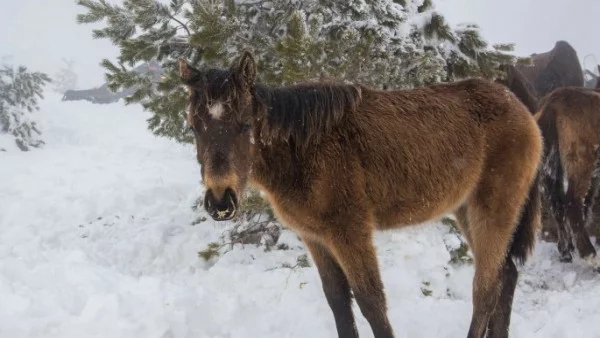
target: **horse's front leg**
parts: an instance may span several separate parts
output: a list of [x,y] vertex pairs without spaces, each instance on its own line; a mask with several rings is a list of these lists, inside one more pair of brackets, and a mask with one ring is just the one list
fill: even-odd
[[320,276],[324,293],[328,303],[333,313],[339,338],[358,338],[358,334],[351,307],[352,301],[350,289],[348,281],[342,269],[330,252],[326,247],[316,241],[304,238],[303,240],[308,248],[315,263]]
[[357,227],[350,229],[331,226],[337,230],[328,237],[326,243],[334,256],[339,263],[346,276],[355,298],[363,315],[369,323],[375,338],[394,338],[394,333],[387,316],[387,305],[375,250],[372,240],[372,230],[366,225],[362,227]]

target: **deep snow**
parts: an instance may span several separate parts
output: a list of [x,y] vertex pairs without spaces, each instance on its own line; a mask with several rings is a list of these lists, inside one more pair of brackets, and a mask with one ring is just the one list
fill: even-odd
[[[192,337],[209,338],[336,337],[333,318],[322,292],[315,266],[301,269],[273,269],[284,263],[294,264],[297,256],[306,252],[291,232],[284,233],[284,239],[293,250],[267,252],[255,247],[236,248],[209,265],[196,255],[225,230],[228,225],[209,221],[192,225],[199,215],[190,208],[202,191],[193,148],[155,137],[146,128],[147,113],[137,106],[95,105],[84,102],[61,103],[59,96],[48,94],[38,111],[46,147],[28,152],[0,152],[0,338],[38,337],[167,338]],[[465,337],[470,319],[472,266],[453,267],[448,264],[450,257],[445,245],[453,239],[440,222],[377,234],[376,242],[389,305],[389,315],[397,337]],[[534,256],[524,268],[516,294],[511,330],[511,337],[600,337],[600,276],[582,263],[560,264],[553,244],[539,243]],[[373,337],[368,325],[355,305],[355,312],[361,337]],[[425,297],[422,286],[432,292]]]

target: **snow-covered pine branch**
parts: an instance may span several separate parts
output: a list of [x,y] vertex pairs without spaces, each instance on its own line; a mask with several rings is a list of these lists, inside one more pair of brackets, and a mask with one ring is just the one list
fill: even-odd
[[29,72],[26,67],[22,66],[15,68],[8,65],[3,65],[0,69],[0,133],[3,139],[9,138],[14,140],[17,147],[21,150],[26,151],[33,147],[38,147],[44,144],[41,138],[41,133],[35,121],[34,111],[39,110],[38,99],[43,99],[43,89],[47,82],[51,82],[50,78],[44,73],[38,72]]

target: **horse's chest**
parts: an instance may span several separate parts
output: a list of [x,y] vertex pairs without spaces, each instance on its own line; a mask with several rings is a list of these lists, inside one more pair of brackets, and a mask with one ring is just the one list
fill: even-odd
[[286,226],[299,233],[313,233],[319,229],[321,223],[315,215],[311,212],[311,208],[299,202],[292,198],[278,197],[269,194],[269,200],[275,215],[278,219],[281,222]]

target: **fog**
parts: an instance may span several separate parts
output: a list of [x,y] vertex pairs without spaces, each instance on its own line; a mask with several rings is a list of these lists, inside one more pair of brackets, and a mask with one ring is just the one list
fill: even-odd
[[[102,68],[98,65],[102,58],[114,58],[117,54],[117,49],[107,40],[95,40],[90,36],[94,25],[80,25],[76,23],[76,13],[83,11],[72,0],[2,0],[0,15],[0,56],[11,56],[12,63],[25,65],[31,69],[44,71],[52,75],[62,66],[61,58],[73,59],[75,70],[79,77],[79,87],[86,88],[98,85],[104,81]],[[504,42],[516,42],[516,55],[523,55],[550,50],[558,39],[565,39],[576,49],[581,61],[588,54],[594,53],[600,60],[600,46],[594,33],[600,31],[600,0],[574,0],[569,2],[553,0],[438,0],[434,4],[452,25],[464,22],[475,22],[482,28],[484,37],[491,43]]]
[[434,0],[436,7],[452,25],[462,22],[475,22],[482,28],[484,37],[491,43],[502,42],[515,42],[515,54],[523,56],[548,51],[552,48],[557,40],[566,40],[575,48],[581,61],[589,54],[593,54],[600,62],[600,44],[596,35],[600,30],[600,0],[573,0],[569,1],[553,0]]
[[31,69],[47,72],[51,76],[63,65],[61,58],[71,59],[75,61],[74,69],[79,78],[79,87],[86,88],[97,86],[104,81],[103,70],[99,65],[102,58],[114,58],[119,50],[107,40],[93,40],[91,33],[94,26],[76,24],[76,14],[84,11],[73,0],[2,0],[0,7],[0,56],[11,55],[11,63],[24,65]]

